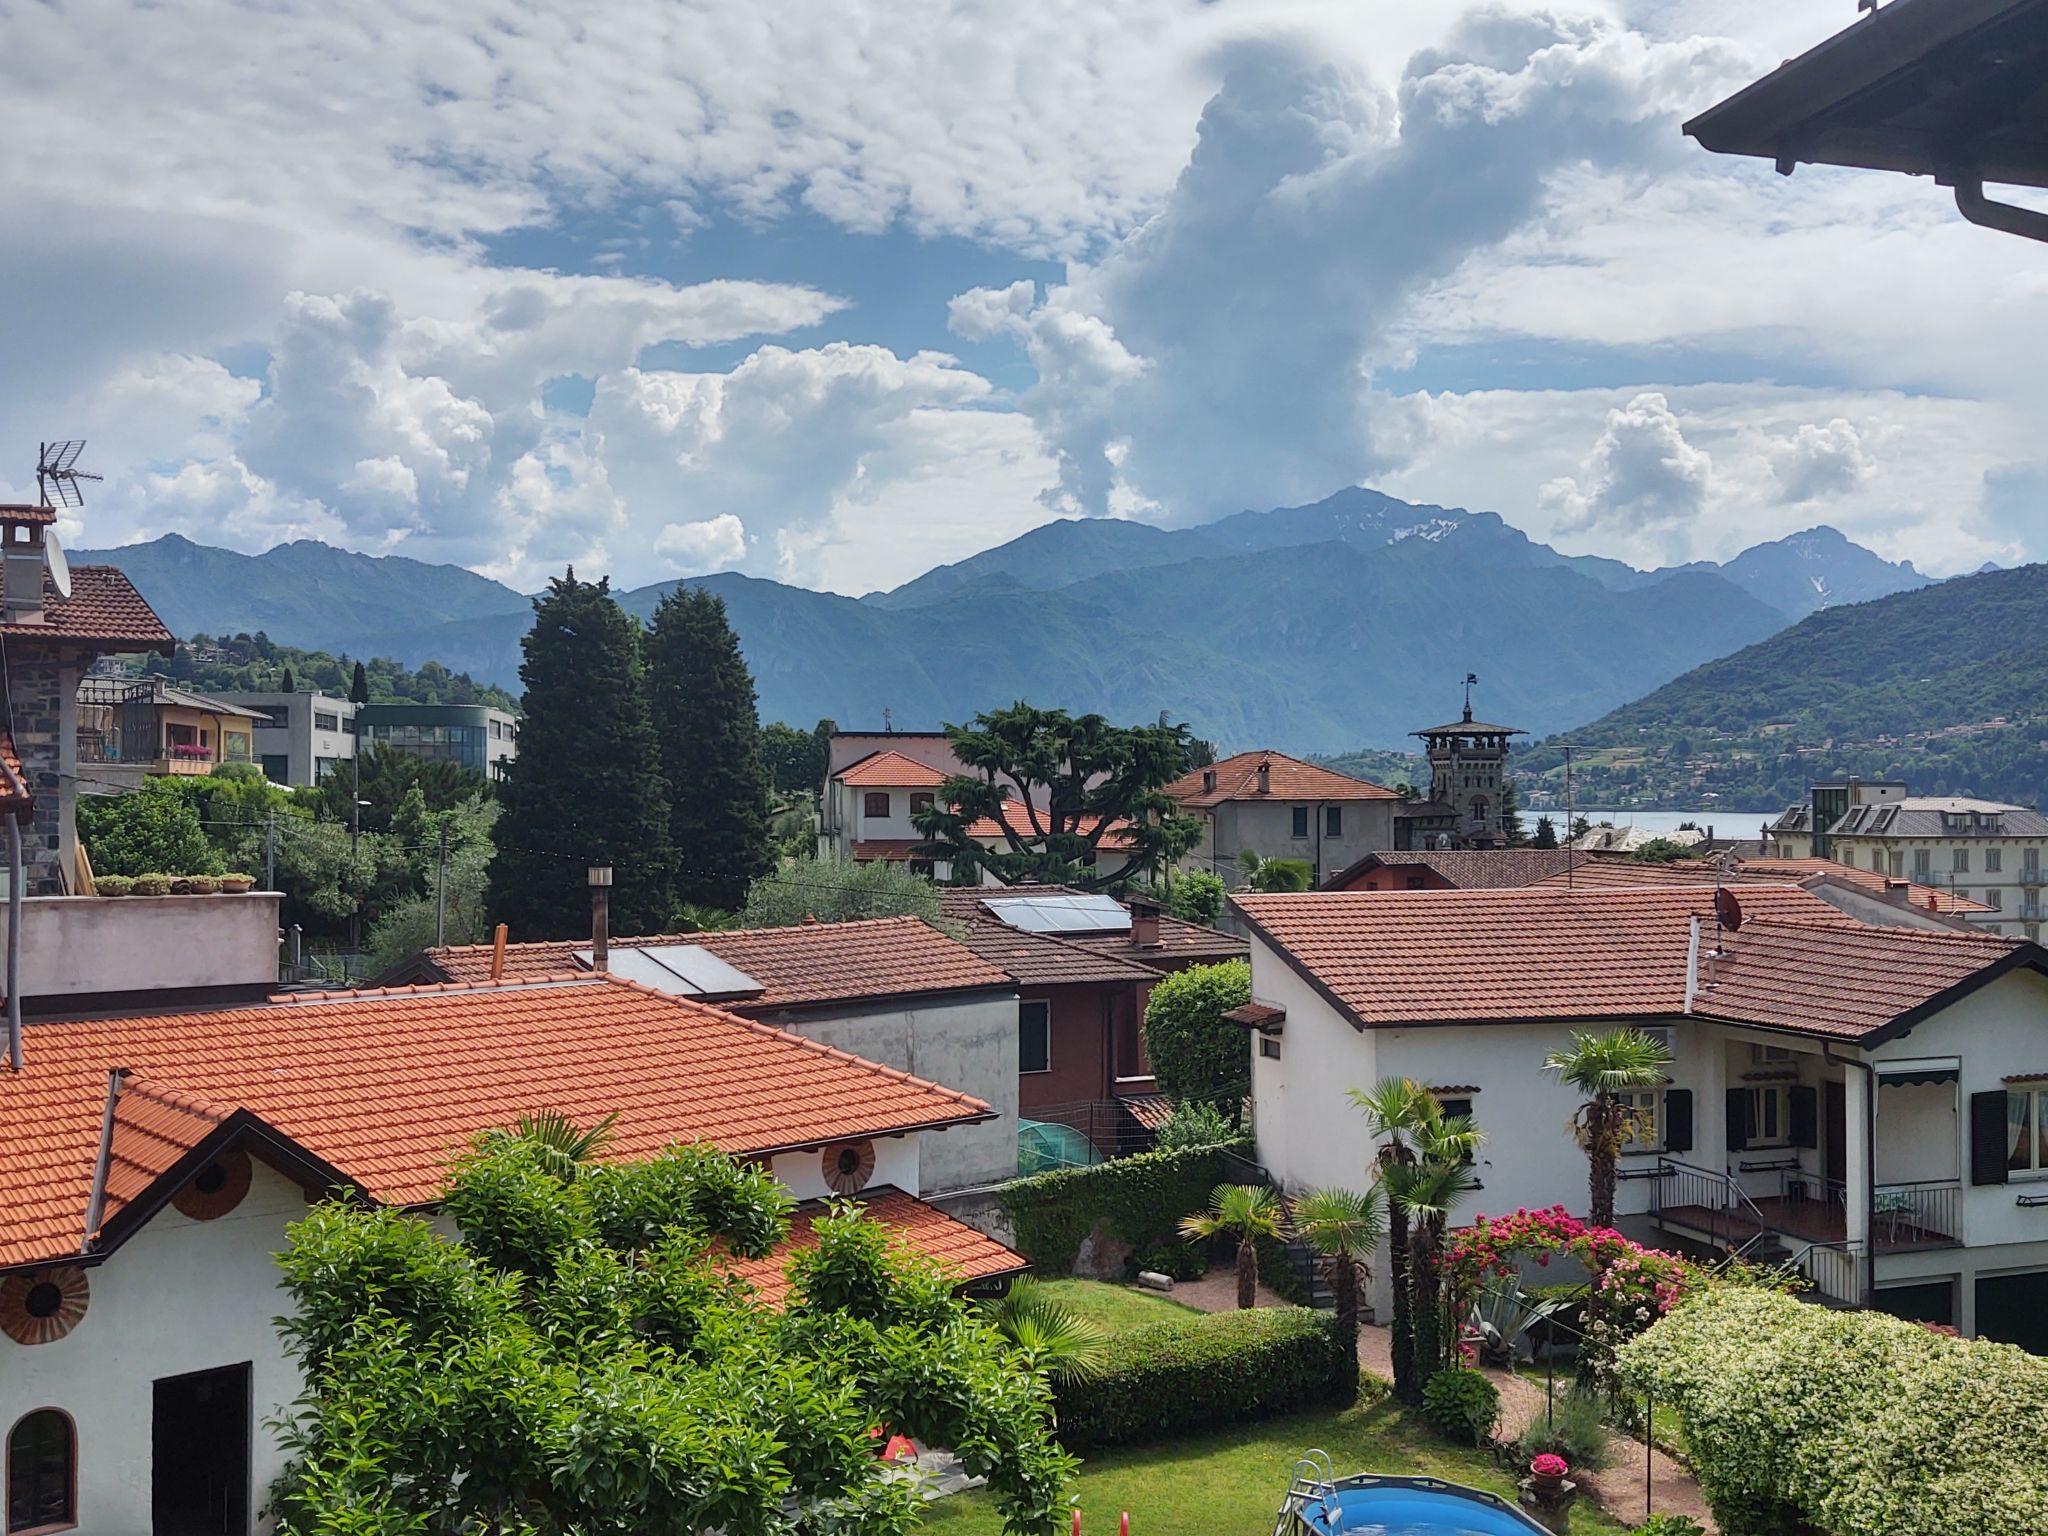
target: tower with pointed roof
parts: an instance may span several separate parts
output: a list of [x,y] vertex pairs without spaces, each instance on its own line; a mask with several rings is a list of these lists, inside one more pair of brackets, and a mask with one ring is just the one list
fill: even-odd
[[1415,818],[1425,827],[1428,847],[1444,843],[1456,848],[1487,849],[1505,846],[1507,839],[1500,815],[1506,785],[1509,737],[1526,733],[1517,728],[1474,720],[1470,692],[1478,678],[1469,673],[1464,683],[1465,699],[1461,720],[1413,732],[1423,741],[1432,776],[1428,804],[1413,809],[1435,813]]

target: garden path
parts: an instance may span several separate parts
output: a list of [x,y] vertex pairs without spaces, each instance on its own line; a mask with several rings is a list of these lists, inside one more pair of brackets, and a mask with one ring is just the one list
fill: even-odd
[[[1611,1516],[1627,1522],[1642,1519],[1644,1447],[1637,1441],[1610,1431],[1610,1465],[1603,1471],[1581,1475],[1587,1490]],[[1649,1452],[1652,1503],[1658,1512],[1690,1516],[1712,1536],[1719,1532],[1696,1481],[1686,1468],[1660,1450]],[[1544,1383],[1490,1367],[1485,1369],[1501,1393],[1503,1438],[1513,1438],[1545,1411]],[[1178,1283],[1170,1294],[1177,1300],[1205,1311],[1229,1310],[1235,1306],[1235,1277],[1226,1267],[1218,1267],[1200,1279]],[[1390,1335],[1385,1326],[1368,1325],[1360,1329],[1360,1365],[1386,1381],[1392,1378]],[[1256,1301],[1261,1307],[1287,1304],[1262,1283]]]

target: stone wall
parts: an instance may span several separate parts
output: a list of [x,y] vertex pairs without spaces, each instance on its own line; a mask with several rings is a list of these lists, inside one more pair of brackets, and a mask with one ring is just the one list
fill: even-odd
[[7,647],[7,671],[14,740],[35,805],[32,824],[25,828],[23,853],[27,895],[58,895],[70,890],[70,861],[67,854],[74,841],[72,801],[75,790],[75,697],[82,665],[78,657],[44,651],[16,636]]

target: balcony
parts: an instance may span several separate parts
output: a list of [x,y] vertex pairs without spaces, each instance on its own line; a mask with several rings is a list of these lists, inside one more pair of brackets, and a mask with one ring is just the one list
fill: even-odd
[[106,789],[133,789],[149,775],[206,775],[223,762],[251,762],[251,728],[260,719],[253,712],[171,686],[161,679],[133,682],[107,678],[87,678],[78,691],[77,759],[87,784]]

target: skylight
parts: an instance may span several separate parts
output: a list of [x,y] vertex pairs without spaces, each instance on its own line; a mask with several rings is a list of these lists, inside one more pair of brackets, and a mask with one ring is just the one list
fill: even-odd
[[[629,947],[613,947],[608,951],[607,973],[676,996],[702,1000],[728,1000],[757,997],[766,990],[762,984],[697,944]],[[594,952],[588,948],[575,951],[575,958],[586,967],[594,968]]]
[[1076,934],[1128,933],[1131,925],[1128,911],[1111,896],[1097,894],[1040,896],[985,900],[984,905],[1002,922],[1022,931],[1037,933]]

